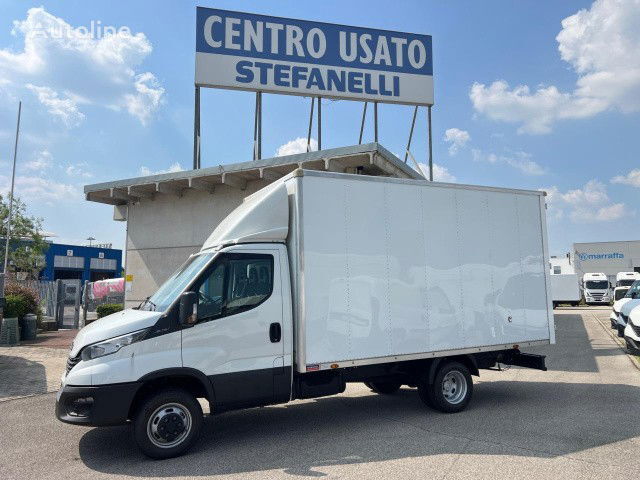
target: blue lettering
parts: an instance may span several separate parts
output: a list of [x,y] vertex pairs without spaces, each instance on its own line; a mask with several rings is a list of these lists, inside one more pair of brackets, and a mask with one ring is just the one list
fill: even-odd
[[307,79],[307,67],[294,66],[292,69],[292,88],[298,88],[300,82]]
[[239,61],[236,65],[236,70],[238,74],[236,77],[236,81],[243,83],[251,83],[254,78],[254,74],[252,70],[251,71],[252,62],[248,61]]
[[274,66],[274,83],[276,86],[287,87],[289,86],[289,81],[290,65],[283,65],[279,64]]
[[379,77],[380,87],[379,85],[380,93],[381,95],[390,96],[392,95],[392,91],[388,90],[387,91],[385,87],[386,81],[386,77],[382,73]]
[[345,87],[345,77],[346,79],[345,71],[340,71],[340,75],[338,78],[338,73],[334,70],[328,70],[328,90],[333,91],[331,90],[336,90],[344,93]]
[[376,95],[378,94],[378,90],[372,88],[371,85],[371,74],[367,72],[364,76],[364,90],[366,94]]
[[264,85],[268,83],[268,71],[273,68],[273,64],[269,63],[261,62],[255,62],[255,67],[257,67],[260,71],[260,83]]
[[348,72],[348,91],[354,93],[362,93],[362,72]]
[[319,69],[317,68],[312,68],[310,72],[309,79],[306,86],[307,89],[314,87],[316,87],[321,90],[325,90],[325,84]]

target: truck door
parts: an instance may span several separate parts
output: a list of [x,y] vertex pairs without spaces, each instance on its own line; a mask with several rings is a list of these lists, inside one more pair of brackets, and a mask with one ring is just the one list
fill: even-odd
[[183,366],[197,369],[206,374],[212,382],[215,396],[214,408],[222,410],[237,407],[275,403],[288,400],[290,393],[290,370],[284,366],[283,311],[280,252],[276,249],[264,249],[249,250],[242,248],[237,251],[222,253],[202,275],[192,288],[198,295],[197,315],[199,319],[195,325],[182,331],[182,352]]

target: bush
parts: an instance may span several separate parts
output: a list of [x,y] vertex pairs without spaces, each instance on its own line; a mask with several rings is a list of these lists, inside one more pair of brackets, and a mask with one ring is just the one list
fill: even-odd
[[120,304],[103,304],[96,307],[97,317],[100,318],[123,310],[123,306]]
[[10,294],[6,296],[6,302],[3,314],[5,318],[22,318],[25,314],[30,313],[29,308],[29,303],[27,299],[20,295],[16,295]]
[[5,295],[12,295],[22,297],[27,307],[27,313],[40,314],[39,296],[36,290],[16,283],[7,283],[5,287]]

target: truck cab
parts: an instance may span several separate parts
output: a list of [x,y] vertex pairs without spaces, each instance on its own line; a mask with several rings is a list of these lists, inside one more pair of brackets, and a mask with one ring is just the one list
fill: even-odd
[[582,281],[582,287],[584,299],[587,304],[608,304],[611,300],[611,284],[604,273],[584,273]]
[[634,272],[619,272],[616,276],[616,282],[613,294],[613,300],[617,301],[623,298],[630,287],[635,281],[640,279],[640,273]]

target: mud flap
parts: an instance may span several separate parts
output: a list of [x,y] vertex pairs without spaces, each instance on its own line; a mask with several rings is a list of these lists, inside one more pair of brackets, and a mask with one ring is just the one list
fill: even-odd
[[498,358],[498,362],[508,365],[517,366],[545,371],[548,371],[545,362],[546,356],[533,354],[523,353],[517,350],[503,352]]

